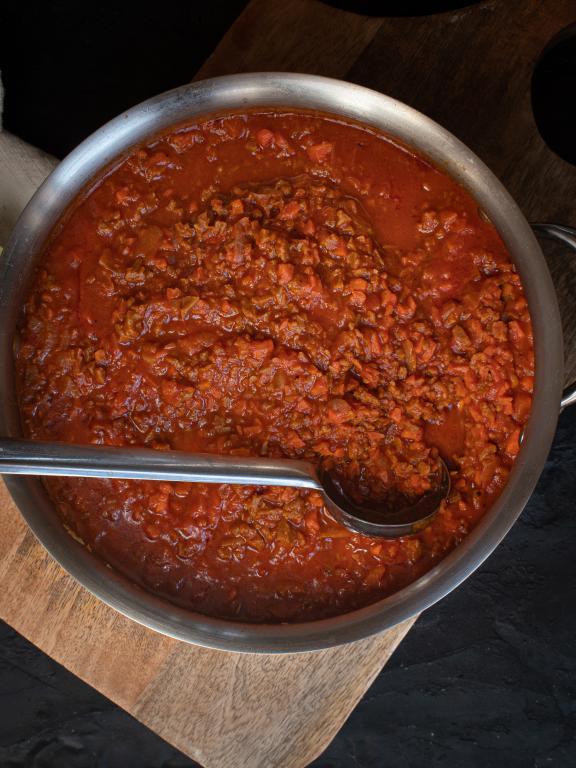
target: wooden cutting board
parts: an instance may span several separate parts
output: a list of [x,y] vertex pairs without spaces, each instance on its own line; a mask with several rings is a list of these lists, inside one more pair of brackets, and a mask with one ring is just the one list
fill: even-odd
[[[0,482],[0,509],[3,530],[0,539],[0,577],[5,588],[0,595],[0,616],[32,642],[206,768],[264,768],[305,766],[324,750],[412,624],[411,620],[384,634],[346,646],[312,654],[276,656],[239,655],[197,648],[159,635],[128,620],[92,597],[55,563],[27,529],[4,486]],[[546,42],[575,18],[573,0],[496,0],[456,12],[424,18],[369,18],[338,11],[313,0],[252,0],[197,76],[206,77],[238,71],[277,70],[307,71],[347,79],[381,90],[426,112],[468,143],[502,179],[530,218],[576,224],[576,169],[556,157],[541,140],[533,122],[530,103],[531,70]],[[0,135],[0,242],[4,240],[20,209],[55,162],[7,133]],[[576,308],[571,298],[570,271],[557,255],[551,264],[563,306],[567,337],[567,381],[576,377]]]

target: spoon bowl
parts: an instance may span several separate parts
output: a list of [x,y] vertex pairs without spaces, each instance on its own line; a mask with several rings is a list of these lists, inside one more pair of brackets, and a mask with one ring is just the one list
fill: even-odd
[[450,491],[450,475],[447,467],[443,460],[439,458],[439,470],[436,484],[430,491],[417,498],[404,496],[396,497],[393,502],[388,499],[358,503],[345,492],[340,482],[331,473],[319,471],[319,477],[323,492],[332,513],[343,525],[352,530],[373,537],[395,538],[416,533],[424,528],[432,519],[438,510],[443,499],[447,498]]

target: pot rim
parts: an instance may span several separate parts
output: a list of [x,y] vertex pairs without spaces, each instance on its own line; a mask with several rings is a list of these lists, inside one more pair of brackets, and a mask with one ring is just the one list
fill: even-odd
[[239,652],[300,652],[317,650],[365,638],[416,615],[452,591],[490,555],[520,515],[541,473],[555,432],[563,379],[563,340],[557,299],[544,256],[523,214],[499,180],[470,149],[434,121],[401,102],[362,86],[314,75],[272,72],[231,75],[200,81],[165,92],[134,107],[104,125],[73,150],[44,181],[21,214],[8,243],[0,269],[0,434],[19,437],[20,429],[13,374],[13,333],[33,264],[51,230],[86,185],[135,146],[170,128],[204,115],[257,107],[308,109],[352,119],[381,131],[425,156],[466,187],[500,232],[521,277],[533,322],[536,362],[534,399],[521,450],[501,496],[465,540],[426,574],[400,591],[366,607],[328,619],[296,624],[260,625],[217,619],[188,611],[150,593],[112,569],[72,538],[60,521],[40,480],[21,477],[4,478],[9,490],[30,528],[49,553],[81,584],[110,607],[145,626],[175,638],[206,647]]

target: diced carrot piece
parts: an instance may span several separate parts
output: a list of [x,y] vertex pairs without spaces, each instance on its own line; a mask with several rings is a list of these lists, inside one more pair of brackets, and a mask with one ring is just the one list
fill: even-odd
[[514,457],[518,454],[520,447],[519,440],[521,432],[520,429],[516,429],[511,433],[506,442],[504,450],[509,456]]
[[270,339],[266,340],[258,341],[252,341],[250,345],[250,351],[256,358],[261,359],[265,358],[273,352],[274,348],[274,342]]
[[416,441],[422,440],[423,436],[423,432],[422,428],[416,425],[412,424],[407,424],[402,430],[401,434],[403,438]]
[[179,394],[178,390],[178,386],[175,381],[169,380],[163,380],[160,385],[162,398],[171,405],[177,403]]
[[301,209],[301,203],[297,200],[291,200],[283,207],[280,213],[278,218],[284,220],[293,220],[300,213]]
[[319,294],[323,292],[323,287],[322,282],[320,278],[316,273],[312,273],[307,276],[306,286],[310,292]]
[[521,325],[518,321],[513,320],[508,323],[509,335],[511,340],[514,345],[519,346],[523,342],[526,337],[526,334],[523,329]]
[[169,494],[163,493],[157,493],[149,496],[149,504],[150,508],[157,514],[162,515],[166,515],[169,510]]
[[278,282],[282,285],[289,283],[293,279],[295,270],[293,265],[289,263],[280,263],[277,270],[278,278]]
[[158,539],[161,535],[161,527],[155,523],[148,523],[143,526],[143,530],[146,536],[150,539],[154,540]]
[[376,330],[372,330],[369,337],[369,342],[370,350],[373,355],[377,356],[381,355],[383,351],[383,347],[382,342],[380,336]]
[[343,399],[339,398],[335,398],[330,400],[327,406],[327,415],[329,420],[334,423],[342,423],[349,420],[353,417],[354,413],[352,407]]
[[115,198],[116,202],[120,205],[124,205],[126,203],[130,201],[130,192],[129,188],[125,186],[117,190],[115,194]]
[[404,319],[411,319],[414,315],[417,307],[416,302],[412,296],[408,296],[402,303],[396,306],[396,313],[399,318]]
[[367,386],[371,388],[377,386],[380,379],[380,375],[377,369],[372,365],[362,365],[360,375],[363,381]]
[[333,150],[334,146],[331,142],[323,142],[310,146],[307,150],[307,154],[312,161],[318,163],[322,163],[326,160]]
[[264,148],[272,145],[274,140],[274,136],[273,132],[269,130],[264,128],[259,130],[256,135],[256,138],[260,146]]
[[244,212],[244,207],[243,202],[239,199],[234,199],[230,204],[230,210],[231,214],[235,216],[242,215]]
[[306,446],[304,442],[294,430],[289,430],[286,434],[284,438],[284,443],[289,447],[296,449],[300,449]]
[[325,396],[328,392],[328,386],[326,381],[322,376],[315,381],[310,391],[310,395],[314,397],[321,397]]
[[364,582],[367,586],[371,586],[375,587],[379,585],[386,571],[386,566],[382,565],[374,567],[370,570],[364,578]]
[[300,227],[303,234],[310,235],[314,235],[316,231],[316,227],[314,221],[311,219],[307,219]]
[[400,422],[402,418],[402,412],[400,408],[396,407],[391,411],[390,415],[390,419],[396,423]]

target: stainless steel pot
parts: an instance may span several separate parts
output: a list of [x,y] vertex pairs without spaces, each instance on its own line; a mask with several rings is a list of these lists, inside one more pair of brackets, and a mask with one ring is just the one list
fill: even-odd
[[[476,528],[457,549],[416,582],[397,593],[363,609],[331,619],[291,625],[256,625],[215,619],[189,612],[150,594],[113,571],[73,539],[65,530],[39,480],[16,477],[6,478],[8,488],[33,532],[56,560],[87,589],[121,613],[153,629],[182,640],[209,647],[244,652],[292,652],[319,649],[356,640],[388,628],[434,604],[470,575],[498,544],[521,513],[537,482],[553,439],[562,396],[563,366],[563,342],[557,299],[543,254],[524,216],[500,182],[470,150],[447,131],[417,111],[386,96],[352,84],[309,75],[268,73],[229,76],[200,82],[167,92],[127,111],[90,136],[51,173],[20,216],[7,247],[0,270],[0,435],[20,436],[20,424],[14,388],[13,337],[24,294],[36,262],[48,235],[78,193],[109,164],[164,129],[207,113],[259,106],[312,108],[358,120],[398,138],[425,155],[466,187],[496,226],[508,248],[522,278],[534,328],[536,363],[535,391],[532,411],[519,455],[502,495]],[[572,391],[562,403],[572,402],[576,397]],[[547,230],[553,236],[563,235],[556,230]]]

